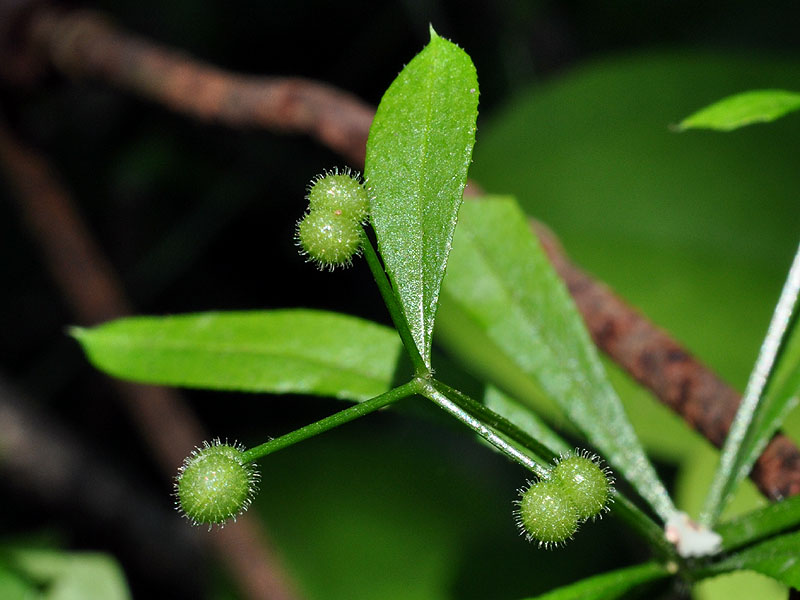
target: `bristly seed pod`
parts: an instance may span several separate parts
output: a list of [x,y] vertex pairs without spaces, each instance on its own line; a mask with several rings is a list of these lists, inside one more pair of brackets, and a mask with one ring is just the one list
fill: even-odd
[[586,451],[570,453],[561,458],[552,471],[551,481],[559,486],[576,509],[580,519],[584,520],[596,518],[609,509],[614,480],[609,469],[603,465],[598,456]]
[[319,209],[311,211],[298,223],[296,235],[297,242],[301,249],[301,253],[307,256],[310,261],[315,263],[320,270],[325,269],[332,270],[336,267],[350,266],[353,257],[360,253],[362,231],[359,222],[342,214],[338,214],[332,211]]
[[549,481],[541,481],[532,484],[526,489],[521,491],[521,495],[515,515],[520,530],[529,542],[536,541],[540,547],[550,548],[562,545],[574,535],[578,527],[579,517],[574,507],[559,486]]
[[254,464],[243,462],[241,458],[243,447],[224,443],[218,439],[211,442],[204,442],[203,448],[198,448],[185,460],[176,477],[174,494],[177,500],[177,508],[194,524],[209,524],[209,530],[214,523],[221,526],[229,519],[235,519],[249,507],[256,491],[259,474]]
[[366,189],[359,179],[358,173],[353,173],[349,168],[345,168],[340,172],[337,168],[318,177],[311,182],[307,197],[309,204],[308,209],[312,212],[320,210],[335,212],[359,223],[365,223],[369,212],[369,201]]
[[541,482],[530,484],[528,488],[520,491],[521,499],[517,502],[518,508],[514,513],[521,532],[528,541],[537,541],[541,547],[549,548],[562,545],[576,532],[578,525],[589,519],[594,519],[609,509],[609,505],[613,500],[613,487],[614,479],[609,469],[603,465],[599,457],[586,451],[575,451],[562,456]]

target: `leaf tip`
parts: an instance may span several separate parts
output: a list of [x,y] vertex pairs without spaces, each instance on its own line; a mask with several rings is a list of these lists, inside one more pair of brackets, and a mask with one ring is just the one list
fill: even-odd
[[88,329],[84,327],[78,326],[68,326],[65,331],[67,335],[79,341],[87,335]]
[[429,23],[429,30],[431,41],[435,40],[434,39],[439,37],[434,28],[433,27],[432,23]]

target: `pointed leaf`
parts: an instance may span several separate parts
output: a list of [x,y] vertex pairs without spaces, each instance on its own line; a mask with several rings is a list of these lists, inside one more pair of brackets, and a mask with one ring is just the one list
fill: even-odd
[[[458,339],[458,343],[448,344],[449,350],[475,364],[470,355],[492,354],[493,362],[483,368],[482,374],[523,401],[530,401],[532,395],[544,394],[557,404],[567,417],[651,505],[665,521],[676,510],[639,442],[616,394],[610,384],[583,323],[563,283],[558,277],[530,229],[526,218],[513,199],[495,199],[464,203],[443,290],[443,312],[440,327],[446,329],[443,341]],[[449,323],[444,311],[457,313],[458,319]]]
[[703,523],[713,526],[739,483],[747,476],[758,457],[791,410],[797,405],[800,398],[800,334],[797,327],[798,313],[800,309],[800,246],[797,252],[768,329],[755,366],[751,374],[743,397],[723,447],[719,465],[714,477],[701,517]]
[[371,322],[340,314],[309,310],[275,310],[270,311],[207,313],[160,317],[135,317],[122,319],[89,329],[74,328],[73,334],[81,343],[90,361],[98,368],[114,376],[145,383],[254,392],[319,394],[360,401],[390,390],[401,349],[400,341],[395,331]]
[[678,130],[703,128],[728,131],[759,122],[771,122],[787,114],[800,109],[800,93],[776,89],[747,91],[727,97],[704,108],[683,120],[678,126]]
[[457,46],[439,37],[431,29],[431,42],[401,72],[383,96],[370,131],[367,147],[365,174],[372,199],[371,220],[376,233],[381,256],[404,311],[414,340],[424,361],[430,366],[431,340],[440,287],[450,248],[474,143],[478,96],[478,85],[474,67],[469,57]]
[[649,582],[667,577],[671,574],[660,564],[651,562],[594,576],[535,597],[530,600],[612,600],[618,598],[634,588]]

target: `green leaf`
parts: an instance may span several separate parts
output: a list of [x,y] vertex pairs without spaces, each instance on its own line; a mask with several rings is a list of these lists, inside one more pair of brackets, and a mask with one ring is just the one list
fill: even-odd
[[788,529],[800,526],[800,494],[750,512],[718,526],[715,530],[723,537],[722,550],[729,551],[753,543],[781,532]]
[[117,563],[110,556],[94,553],[66,553],[61,551],[36,549],[14,549],[7,552],[6,556],[15,569],[41,585],[45,589],[41,596],[45,600],[84,600],[92,598],[101,598],[105,600],[128,600],[130,595],[123,572]]
[[441,38],[431,28],[431,41],[401,72],[383,96],[371,128],[367,144],[365,174],[371,196],[371,219],[385,267],[401,303],[414,340],[425,363],[430,366],[431,341],[440,290],[474,145],[478,97],[478,85],[475,69],[469,57],[457,46]]
[[800,589],[800,556],[797,551],[800,546],[800,531],[773,538],[732,555],[715,564],[710,565],[697,574],[702,577],[712,576],[728,572],[742,570],[752,570],[771,577],[796,589]]
[[193,314],[162,317],[137,317],[121,319],[90,329],[75,328],[72,333],[81,343],[90,361],[98,368],[114,376],[145,383],[190,387],[273,393],[310,393],[360,401],[370,398],[390,389],[402,347],[396,332],[384,326],[341,314],[299,309],[287,310]]
[[513,200],[493,198],[464,204],[442,293],[443,302],[440,329],[448,349],[474,365],[489,352],[494,355],[493,363],[483,367],[483,373],[492,382],[526,402],[531,402],[541,393],[552,399],[573,424],[580,429],[610,464],[621,473],[666,521],[676,510],[645,454],[603,369],[596,350],[564,285],[555,272],[529,227],[527,219]]
[[756,460],[788,414],[798,403],[800,392],[800,338],[796,324],[800,303],[800,248],[799,246],[775,310],[755,366],[723,447],[719,465],[711,485],[701,517],[701,522],[713,526],[726,505],[737,485],[747,476]]
[[729,96],[702,109],[683,120],[677,127],[678,130],[705,128],[723,131],[729,131],[758,122],[771,122],[785,115],[800,109],[800,93],[777,89],[749,91]]
[[660,564],[651,562],[594,576],[538,596],[529,600],[612,600],[619,597],[636,587],[649,582],[667,577],[671,574]]
[[0,562],[0,598],[7,600],[32,600],[39,597],[37,588],[32,582],[28,581],[19,574]]

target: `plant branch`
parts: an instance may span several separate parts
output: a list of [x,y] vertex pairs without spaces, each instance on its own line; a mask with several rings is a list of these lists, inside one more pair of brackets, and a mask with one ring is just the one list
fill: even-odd
[[417,393],[429,399],[446,412],[469,428],[490,444],[495,447],[508,457],[535,474],[541,478],[548,478],[548,469],[540,464],[496,433],[489,427],[483,423],[481,419],[474,416],[462,407],[457,399],[449,393],[444,393],[435,387],[430,381],[417,379],[418,387]]
[[[46,8],[33,11],[27,18],[5,19],[25,24],[16,37],[27,41],[27,47],[16,52],[14,64],[25,65],[32,72],[40,72],[39,63],[50,64],[71,77],[92,77],[133,92],[202,121],[215,121],[238,127],[259,127],[274,131],[307,134],[341,154],[355,166],[363,165],[365,143],[374,110],[355,97],[320,83],[296,78],[258,78],[231,74],[115,28],[95,12],[63,12]],[[549,257],[569,288],[598,347],[714,444],[721,446],[740,400],[740,395],[651,322],[616,296],[607,286],[587,275],[568,260],[554,235],[541,226],[536,226]],[[751,477],[766,496],[775,499],[800,493],[800,451],[788,438],[779,434],[774,437],[754,467]]]
[[252,448],[244,452],[242,458],[244,462],[252,462],[285,448],[361,417],[417,393],[417,384],[412,381],[407,383],[364,402],[353,405],[328,417]]
[[[530,435],[500,415],[461,391],[450,387],[435,378],[431,383],[438,390],[452,400],[456,401],[461,408],[493,429],[529,450],[543,461],[552,461],[558,458],[558,454],[554,452]],[[544,473],[544,477],[549,477],[548,473]]]
[[[534,453],[542,459],[552,460],[558,456],[512,423],[462,392],[452,388],[437,380],[433,380],[428,384],[438,391],[471,418],[480,423],[487,424],[508,439]],[[614,491],[615,504],[614,514],[626,523],[644,539],[662,559],[671,559],[675,557],[675,548],[665,537],[663,529],[621,493]],[[434,398],[427,396],[439,406],[461,421],[507,455],[506,449],[485,436],[467,420],[463,419],[461,415]],[[540,478],[549,478],[549,470],[534,461],[535,469],[528,464],[520,461],[513,455],[509,457],[532,471]]]

